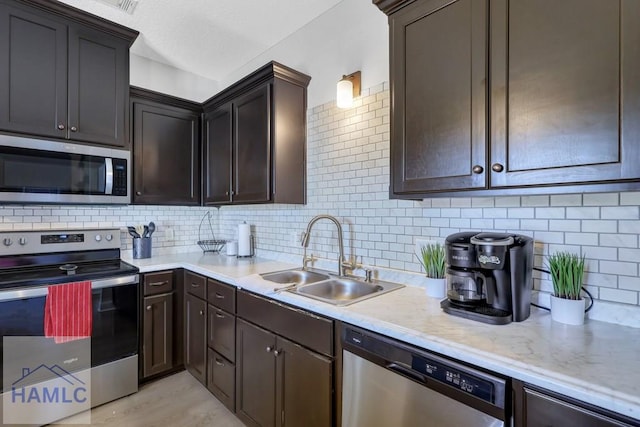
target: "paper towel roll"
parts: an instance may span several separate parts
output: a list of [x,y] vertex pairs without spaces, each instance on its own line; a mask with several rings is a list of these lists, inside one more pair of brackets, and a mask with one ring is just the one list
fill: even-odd
[[238,225],[238,253],[237,251],[238,256],[252,256],[251,249],[251,243],[250,224],[243,223]]

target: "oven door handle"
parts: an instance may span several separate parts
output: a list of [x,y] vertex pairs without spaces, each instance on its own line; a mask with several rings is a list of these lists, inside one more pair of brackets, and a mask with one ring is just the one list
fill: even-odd
[[[42,286],[40,287],[22,289],[12,289],[4,291],[0,291],[0,302],[18,300],[46,296],[48,293],[48,286]],[[105,279],[92,280],[92,290],[106,288],[130,285],[139,283],[139,275],[137,274]]]

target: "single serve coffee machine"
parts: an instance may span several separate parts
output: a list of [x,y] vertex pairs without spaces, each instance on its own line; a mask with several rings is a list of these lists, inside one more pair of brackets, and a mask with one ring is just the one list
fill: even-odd
[[441,307],[446,313],[492,324],[504,324],[523,321],[529,317],[532,287],[533,249],[533,239],[523,235],[500,233],[463,232],[450,235],[446,238],[445,244],[447,260],[447,298],[441,302]]

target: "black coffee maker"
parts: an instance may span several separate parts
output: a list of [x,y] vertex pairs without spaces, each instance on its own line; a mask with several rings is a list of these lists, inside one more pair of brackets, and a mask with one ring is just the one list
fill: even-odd
[[523,235],[498,233],[461,232],[446,237],[445,245],[447,260],[447,299],[441,302],[441,306],[446,313],[492,324],[504,324],[523,321],[529,317],[532,287],[533,249],[533,239]]

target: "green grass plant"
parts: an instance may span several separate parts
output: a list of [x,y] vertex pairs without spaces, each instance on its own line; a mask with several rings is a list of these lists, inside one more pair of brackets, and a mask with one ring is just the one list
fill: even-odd
[[445,278],[446,268],[446,255],[444,246],[439,243],[431,244],[421,247],[421,257],[418,258],[424,269],[426,276],[430,278],[441,279]]
[[559,298],[576,300],[581,299],[581,292],[583,281],[585,262],[584,254],[581,258],[578,255],[567,252],[559,252],[548,256],[548,263],[551,274],[554,291],[554,295]]

